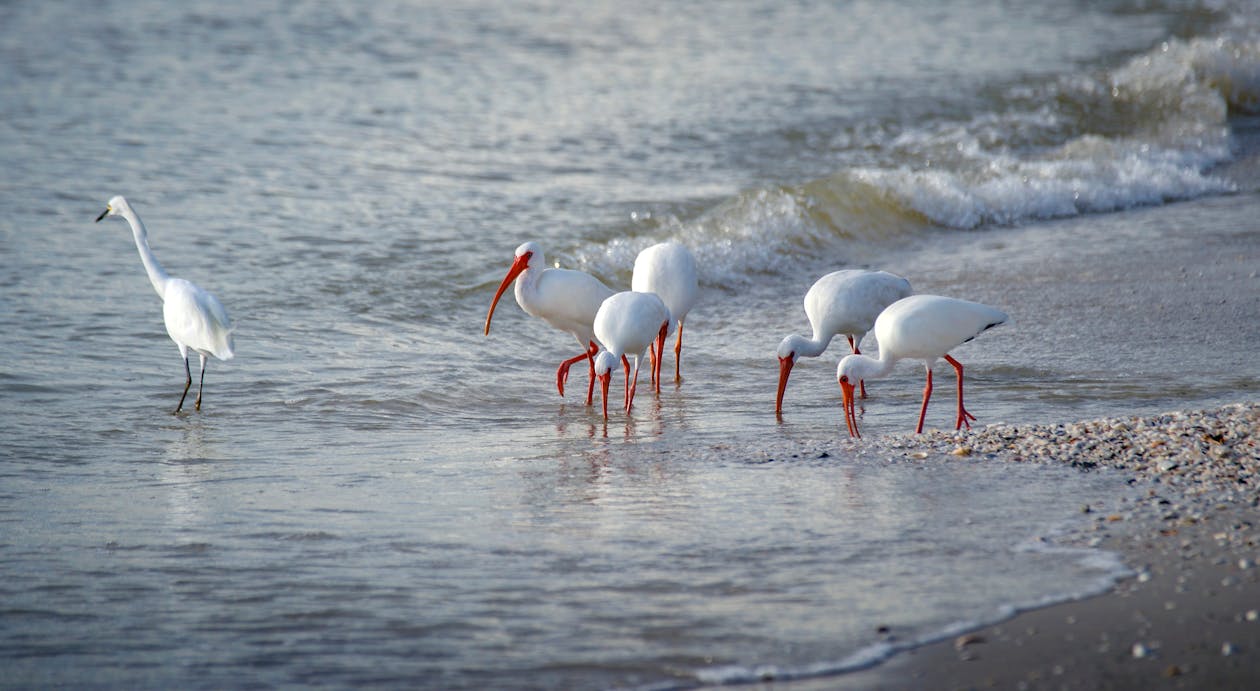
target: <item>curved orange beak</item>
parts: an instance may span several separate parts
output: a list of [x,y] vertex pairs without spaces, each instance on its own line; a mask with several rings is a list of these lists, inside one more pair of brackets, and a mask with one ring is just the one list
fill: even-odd
[[600,375],[596,375],[601,384],[601,390],[603,414],[604,419],[607,421],[608,417],[607,404],[608,406],[608,392],[611,376],[611,370],[609,370]]
[[851,437],[857,438],[861,438],[857,425],[856,418],[855,387],[853,384],[842,379],[838,381],[842,391],[842,404],[846,422]]
[[791,354],[788,356],[779,358],[779,367],[780,371],[776,399],[776,405],[775,410],[776,414],[781,414],[781,405],[789,375],[791,370],[794,365],[794,358]]
[[527,269],[532,252],[528,252],[517,257],[509,269],[505,277],[498,288],[490,306],[486,319],[484,327],[484,335],[488,335],[492,317],[501,296],[516,278],[521,273]]

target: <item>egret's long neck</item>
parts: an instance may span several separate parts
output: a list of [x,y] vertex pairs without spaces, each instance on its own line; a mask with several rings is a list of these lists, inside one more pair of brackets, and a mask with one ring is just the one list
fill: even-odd
[[143,223],[135,212],[128,208],[123,214],[131,227],[137,248],[149,278],[159,296],[164,298],[166,284],[170,277],[155,257],[148,243],[146,230]]

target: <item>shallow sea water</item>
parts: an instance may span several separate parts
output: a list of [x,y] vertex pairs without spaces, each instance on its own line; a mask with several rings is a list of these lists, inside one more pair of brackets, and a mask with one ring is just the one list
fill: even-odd
[[[791,444],[841,439],[835,349],[793,371],[782,422],[774,418],[775,344],[807,326],[799,301],[813,279],[835,268],[873,265],[906,275],[918,289],[980,300],[1010,311],[1015,322],[964,347],[970,408],[985,422],[1049,421],[1230,402],[1260,391],[1249,343],[1256,327],[1254,128],[1256,33],[1245,5],[1013,7],[995,3],[657,3],[632,12],[612,2],[574,13],[565,4],[349,3],[327,1],[272,7],[230,2],[203,9],[144,2],[11,4],[0,7],[0,148],[4,153],[0,239],[0,655],[11,686],[183,687],[317,685],[451,688],[668,687],[840,673],[966,623],[999,617],[1014,607],[1098,590],[1123,570],[1106,556],[1056,546],[1085,503],[1104,506],[1128,493],[1122,477],[970,460],[938,464],[835,447],[822,456]],[[609,419],[554,390],[554,366],[578,345],[503,299],[488,337],[480,333],[490,299],[519,242],[539,240],[554,261],[626,287],[635,252],[660,239],[687,242],[702,263],[703,299],[688,319],[682,382]],[[237,359],[209,364],[203,410],[172,417],[183,372],[123,221],[92,222],[113,193],[132,200],[166,269],[215,292],[237,321]],[[868,437],[910,429],[923,370],[907,364],[873,387],[860,419]],[[1216,300],[1176,254],[1207,245],[1235,291]],[[1151,279],[1185,281],[1184,302],[1150,318]],[[928,425],[950,421],[944,375]]]

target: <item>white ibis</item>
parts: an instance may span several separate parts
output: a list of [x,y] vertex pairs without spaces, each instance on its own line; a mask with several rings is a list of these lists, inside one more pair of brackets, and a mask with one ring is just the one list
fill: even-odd
[[[790,335],[781,342],[777,350],[780,366],[780,373],[776,399],[776,414],[781,414],[782,399],[791,370],[799,357],[816,357],[823,353],[835,335],[845,334],[853,353],[860,354],[860,343],[865,334],[870,331],[878,316],[888,305],[911,294],[911,285],[906,279],[887,272],[851,269],[836,271],[823,276],[811,286],[804,298],[804,308],[813,331],[813,337],[808,339],[801,335]],[[860,394],[865,397],[864,385]]]
[[539,244],[531,241],[521,244],[515,251],[515,259],[497,290],[486,317],[484,333],[489,334],[491,320],[500,297],[515,279],[514,293],[517,303],[528,314],[542,319],[550,325],[573,335],[583,347],[583,352],[562,362],[557,369],[556,382],[559,393],[563,397],[570,366],[579,360],[587,359],[590,378],[586,403],[592,404],[595,378],[594,371],[594,355],[600,350],[594,335],[593,323],[600,304],[614,292],[602,282],[586,272],[545,267],[545,256]]
[[[594,370],[601,383],[604,416],[607,420],[608,387],[612,369],[620,358],[626,373],[626,387],[624,399],[624,408],[628,415],[632,406],[640,365],[645,351],[661,339],[667,331],[672,315],[657,294],[627,291],[614,294],[602,303],[594,320],[595,335],[604,346],[594,364]],[[635,359],[633,376],[631,373],[627,355]]]
[[146,227],[123,196],[115,196],[109,200],[106,210],[96,218],[97,223],[107,216],[122,216],[130,225],[138,251],[151,283],[163,302],[163,317],[168,334],[178,347],[185,366],[186,384],[174,413],[180,412],[192,382],[187,352],[190,348],[198,353],[200,361],[200,382],[194,409],[200,410],[207,358],[210,354],[223,361],[234,358],[233,325],[224,307],[212,294],[186,280],[169,276],[154,255],[148,243]]
[[[669,331],[678,330],[674,350],[676,358],[675,383],[681,382],[680,361],[684,320],[699,296],[698,277],[694,256],[685,246],[672,242],[654,244],[640,252],[635,261],[631,286],[633,291],[658,294],[671,314]],[[650,351],[653,363],[652,377],[659,393],[661,360],[666,336],[662,335],[654,350]]]
[[938,358],[944,358],[956,371],[958,380],[956,430],[976,419],[965,408],[963,402],[963,365],[947,353],[955,347],[971,340],[984,331],[1009,322],[1009,317],[1004,312],[982,304],[946,297],[931,295],[914,295],[895,302],[880,314],[874,325],[874,332],[879,345],[879,359],[857,354],[845,356],[837,366],[837,378],[841,388],[846,420],[851,436],[859,437],[854,396],[855,381],[885,377],[899,359],[918,359],[924,362],[928,374],[916,433],[921,432],[932,389],[932,367]]

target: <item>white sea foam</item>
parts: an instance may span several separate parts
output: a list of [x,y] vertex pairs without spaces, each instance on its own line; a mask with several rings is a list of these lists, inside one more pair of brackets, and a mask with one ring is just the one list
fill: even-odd
[[882,140],[855,144],[853,155],[838,155],[835,175],[801,183],[748,190],[719,203],[695,218],[632,226],[626,236],[579,252],[579,261],[596,271],[615,272],[632,263],[635,252],[653,242],[669,239],[689,244],[702,263],[702,280],[721,285],[739,285],[758,273],[796,270],[800,254],[827,248],[841,260],[852,259],[853,241],[884,241],[927,226],[966,230],[1115,211],[1229,193],[1236,185],[1212,171],[1231,158],[1230,114],[1260,112],[1260,32],[1244,14],[1216,36],[1165,41],[1113,68],[1084,70],[1011,86],[988,109],[962,122],[946,119],[917,122]]
[[627,234],[577,252],[576,257],[581,267],[602,275],[628,272],[638,252],[653,243],[670,240],[687,245],[696,256],[702,282],[736,286],[748,280],[748,275],[788,270],[797,251],[808,244],[822,242],[826,227],[811,221],[808,201],[797,191],[785,187],[750,191],[720,203],[698,218],[686,222],[673,217],[654,223],[652,229]]
[[[1211,173],[1212,167],[1230,159],[1229,111],[1254,112],[1260,103],[1260,40],[1253,37],[1221,37],[1166,42],[1115,69],[1097,74],[1066,74],[1047,87],[1013,89],[1012,102],[1021,97],[1063,103],[1055,109],[1040,107],[1026,113],[981,113],[966,125],[906,131],[893,144],[899,160],[895,165],[864,166],[851,170],[850,176],[898,200],[908,211],[941,226],[964,229],[1118,210],[1229,192],[1234,186]],[[1040,139],[1065,131],[1069,135],[1052,146],[1037,146]]]

